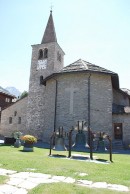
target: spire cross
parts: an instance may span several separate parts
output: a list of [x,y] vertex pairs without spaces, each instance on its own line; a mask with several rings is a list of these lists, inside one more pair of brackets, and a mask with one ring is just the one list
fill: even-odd
[[52,2],[50,8],[51,8],[50,12],[52,13],[52,10],[54,6],[53,7]]

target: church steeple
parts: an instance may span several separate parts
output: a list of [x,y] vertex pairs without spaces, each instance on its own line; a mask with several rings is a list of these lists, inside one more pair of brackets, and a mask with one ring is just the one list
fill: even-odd
[[55,30],[53,19],[52,13],[52,9],[50,12],[50,14],[46,28],[42,39],[41,44],[54,42],[58,42],[57,41]]
[[[39,134],[44,128],[47,129],[46,126],[47,125],[43,122],[46,120],[46,109],[45,105],[47,100],[46,99],[46,95],[48,95],[48,85],[47,87],[43,85],[43,80],[48,76],[56,72],[58,72],[63,68],[64,64],[64,52],[57,42],[57,40],[53,21],[52,10],[51,10],[47,25],[44,34],[41,44],[38,44],[32,45],[32,56],[30,73],[29,88],[28,106],[27,109],[27,129],[33,130],[31,129],[33,129],[37,130]],[[52,83],[52,87],[54,86]],[[50,99],[51,95],[49,98]]]

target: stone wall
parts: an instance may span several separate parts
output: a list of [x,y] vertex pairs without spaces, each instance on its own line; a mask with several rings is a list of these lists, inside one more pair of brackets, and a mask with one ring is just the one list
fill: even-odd
[[92,130],[101,131],[105,132],[111,135],[112,131],[112,92],[111,77],[110,75],[100,74],[92,74],[91,77],[91,82],[90,95],[91,103],[90,107],[91,107],[90,113],[91,117],[90,123],[91,123]]
[[[56,122],[56,129],[63,125],[65,131],[68,131],[71,127],[76,125],[78,120],[84,120],[88,123],[88,80],[89,74],[79,72],[81,73],[73,74],[75,73],[63,74],[55,77],[55,79],[48,80],[46,87],[46,98],[45,108],[46,106],[45,113],[46,113],[45,120],[45,128],[43,135],[43,139],[48,139],[54,129],[54,119]],[[90,80],[90,124],[93,131],[105,131],[111,135],[112,131],[112,93],[111,78],[109,75],[99,74],[92,74]],[[57,79],[57,93],[56,110],[55,109],[55,105],[56,83]]]
[[[32,57],[30,75],[29,88],[29,92],[27,110],[27,129],[31,130],[38,134],[39,138],[42,138],[42,131],[44,131],[46,125],[45,122],[45,115],[46,117],[45,108],[45,98],[49,96],[46,95],[46,88],[45,86],[40,84],[40,76],[43,76],[43,79],[54,72],[63,68],[64,60],[64,53],[58,44],[54,42],[50,43],[35,45],[32,46]],[[38,54],[40,49],[44,50],[46,47],[48,50],[47,65],[45,69],[37,69],[38,58]],[[61,56],[61,62],[57,60],[57,52],[60,52]]]
[[[27,103],[28,97],[26,97],[18,101],[11,106],[3,110],[1,116],[0,130],[0,134],[4,135],[5,136],[9,136],[15,131],[20,131],[24,133],[26,133],[26,113]],[[10,116],[12,119],[12,123],[9,124],[9,120]],[[20,120],[21,117],[21,122]]]
[[63,76],[59,76],[58,81],[58,88],[57,101],[56,120],[56,125],[57,129],[59,126],[64,126],[65,130],[69,130],[72,126],[76,125],[77,121],[80,120],[85,120],[85,122],[88,118],[86,117],[88,116],[87,112],[88,102],[87,104],[88,88],[88,81],[87,79],[88,75],[80,73],[81,74],[76,74],[70,73],[72,74],[64,74]]
[[113,117],[113,124],[116,123],[122,123],[122,127],[124,128],[122,128],[123,132],[123,143],[126,148],[128,148],[128,147],[130,144],[130,114],[114,114]]
[[55,108],[56,92],[56,80],[52,79],[50,80],[46,83],[46,88],[45,101],[44,118],[45,118],[44,121],[43,131],[43,135],[42,137],[43,141],[48,142],[49,142],[51,136],[54,130],[55,126]]

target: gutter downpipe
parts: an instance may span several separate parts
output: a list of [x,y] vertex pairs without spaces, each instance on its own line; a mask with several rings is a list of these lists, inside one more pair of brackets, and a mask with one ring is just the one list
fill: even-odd
[[91,135],[92,131],[91,133],[90,122],[90,88],[91,90],[90,85],[91,84],[90,81],[91,74],[89,74],[88,81],[88,142],[90,149],[90,159],[93,160],[92,146],[92,133]]
[[58,86],[57,88],[58,84],[58,81],[57,80],[53,78],[54,79],[56,84],[55,87],[55,106],[54,119],[54,133],[56,130],[56,120],[57,106],[57,90]]

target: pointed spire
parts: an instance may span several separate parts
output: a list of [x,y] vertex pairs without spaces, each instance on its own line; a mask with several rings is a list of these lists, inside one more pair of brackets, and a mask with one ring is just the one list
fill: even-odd
[[57,42],[57,40],[55,30],[53,19],[52,13],[52,9],[50,12],[50,14],[46,28],[42,39],[41,44],[53,42]]

